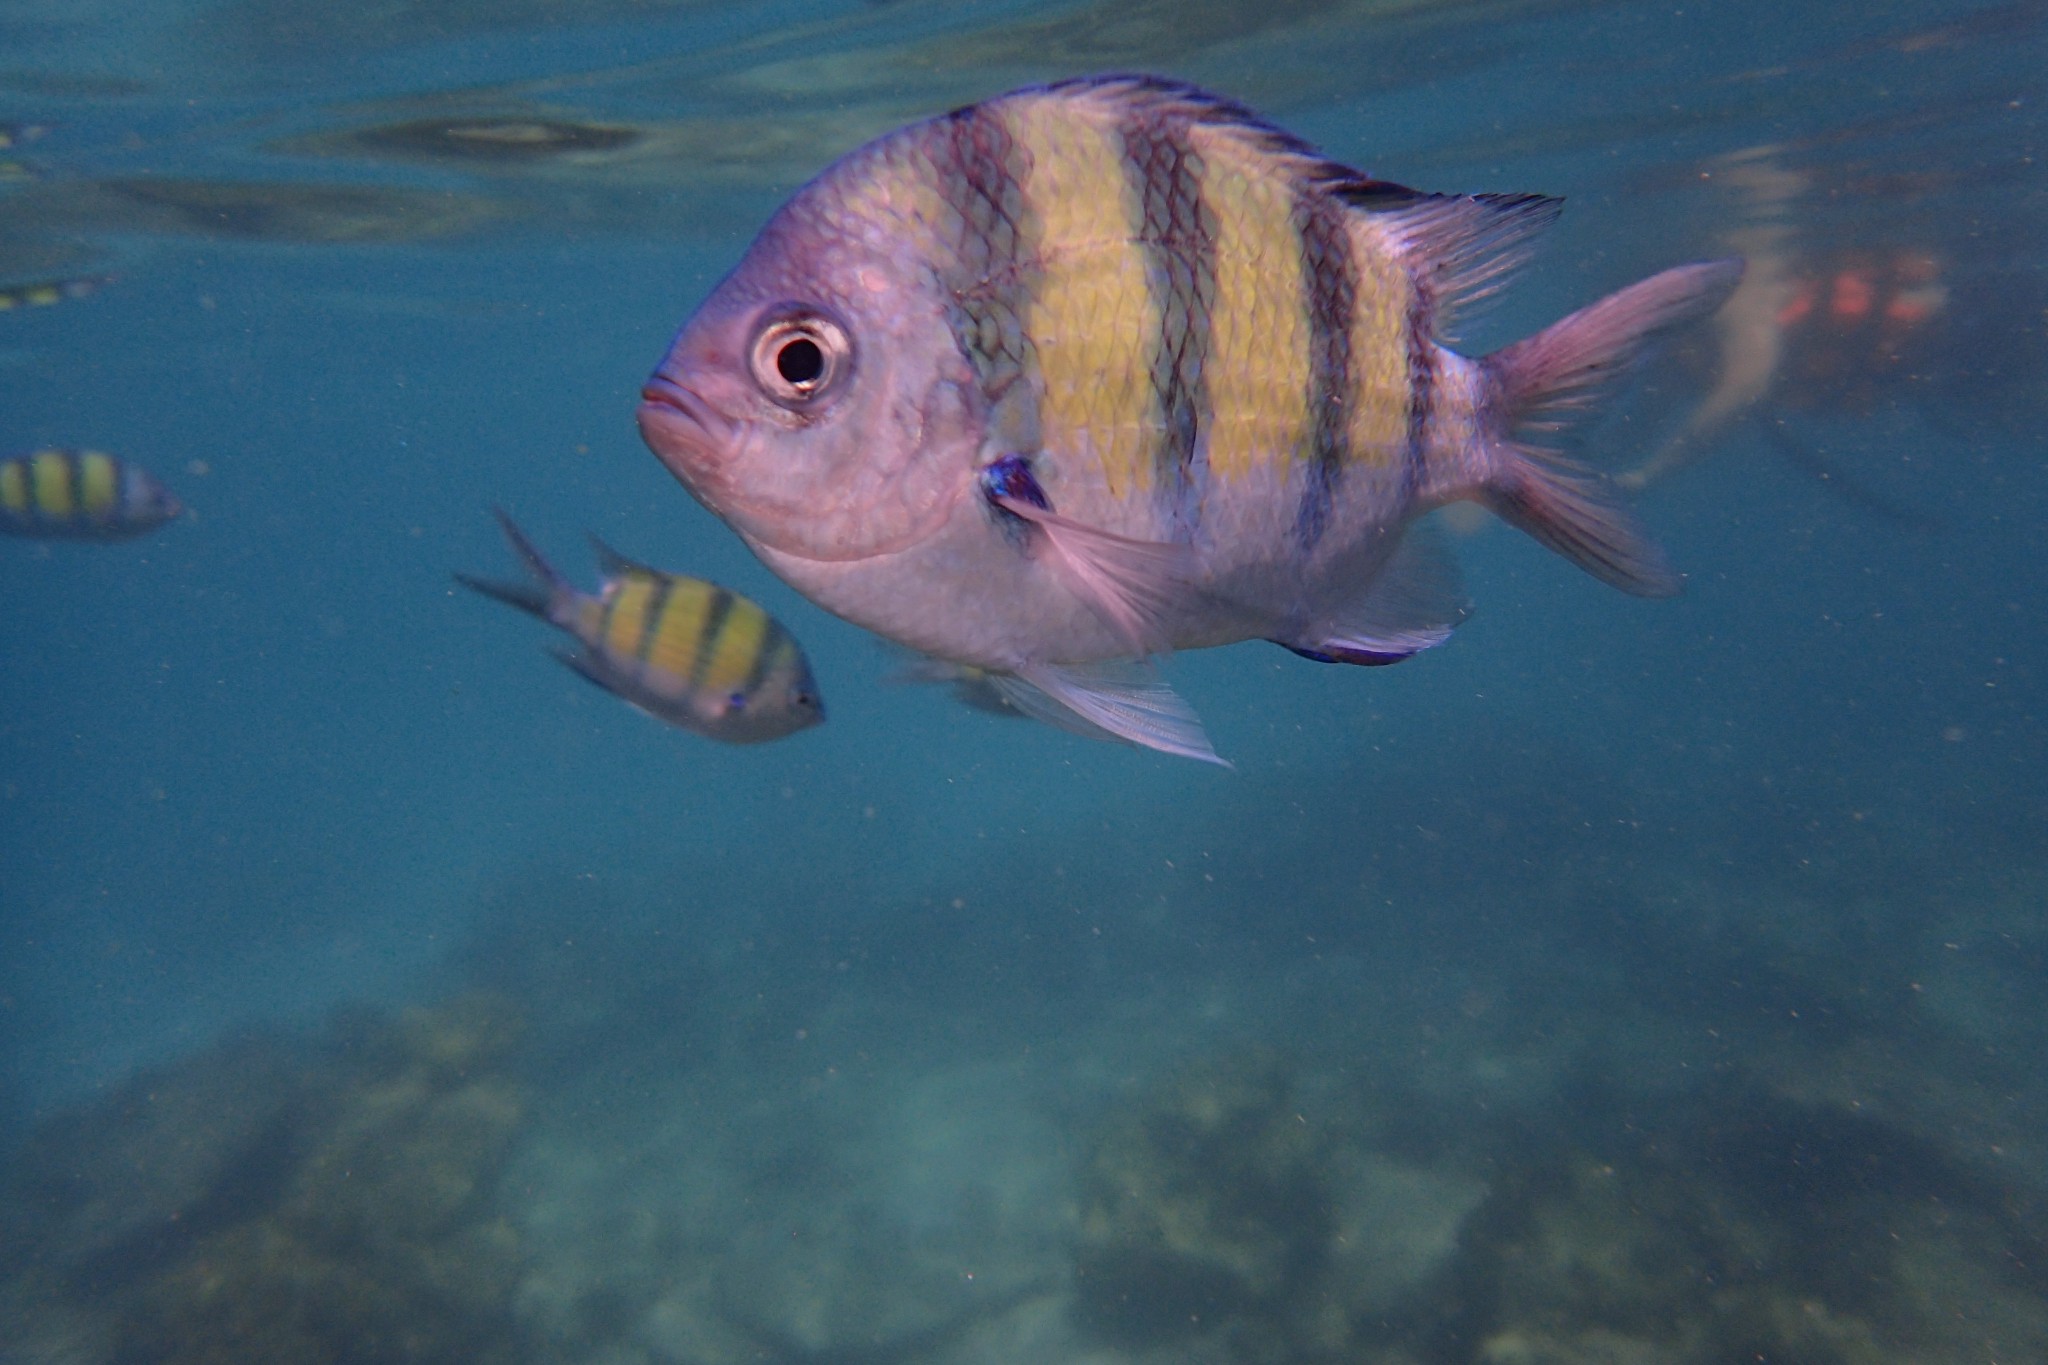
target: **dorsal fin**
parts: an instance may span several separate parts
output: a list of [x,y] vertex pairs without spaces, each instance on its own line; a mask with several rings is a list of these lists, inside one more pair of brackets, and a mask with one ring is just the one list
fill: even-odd
[[1458,318],[1498,293],[1528,259],[1534,238],[1554,222],[1562,210],[1563,199],[1536,194],[1490,193],[1463,195],[1419,193],[1381,181],[1333,185],[1329,190],[1342,201],[1372,215],[1376,223],[1393,237],[1430,304],[1433,330],[1439,339],[1450,339]]
[[1188,83],[1142,74],[1110,74],[1067,79],[1042,88],[1049,93],[1104,99],[1147,114],[1170,119],[1183,119],[1192,125],[1231,130],[1253,148],[1275,158],[1277,171],[1318,189],[1348,186],[1363,192],[1369,187],[1381,188],[1404,203],[1416,197],[1416,193],[1401,186],[1377,181],[1355,169],[1328,157],[1314,145],[1270,121],[1247,106]]
[[593,533],[585,533],[598,560],[601,574],[608,579],[614,579],[633,574],[642,574],[659,576],[659,572],[626,556],[614,549]]

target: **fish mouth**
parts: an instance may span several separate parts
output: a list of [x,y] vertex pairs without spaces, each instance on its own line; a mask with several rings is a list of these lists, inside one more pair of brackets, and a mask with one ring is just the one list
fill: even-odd
[[680,477],[687,478],[690,472],[702,472],[702,461],[730,450],[736,438],[736,425],[697,393],[657,373],[643,388],[636,418],[645,443]]

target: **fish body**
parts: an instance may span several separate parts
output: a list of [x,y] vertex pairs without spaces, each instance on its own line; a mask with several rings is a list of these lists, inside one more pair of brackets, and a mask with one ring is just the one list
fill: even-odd
[[180,515],[181,503],[146,470],[100,451],[47,448],[0,462],[0,532],[27,537],[114,541],[141,535]]
[[807,660],[793,636],[757,604],[706,580],[660,572],[634,562],[592,539],[603,565],[604,580],[597,595],[580,592],[553,568],[509,518],[499,512],[502,529],[531,575],[528,583],[503,583],[456,574],[462,584],[539,617],[574,637],[583,648],[556,656],[580,675],[656,718],[717,740],[740,744],[774,740],[823,721],[823,706]]
[[107,282],[107,276],[85,276],[62,279],[48,280],[16,285],[0,286],[0,312],[52,306],[66,301],[92,295]]
[[1474,498],[1618,588],[1652,597],[1677,591],[1678,579],[1599,479],[1538,444],[1537,433],[1586,400],[1651,336],[1717,307],[1741,273],[1737,261],[1666,270],[1492,356],[1472,360],[1446,344],[1457,311],[1498,287],[1560,205],[1545,196],[1424,194],[1341,167],[1241,107],[1193,88],[1143,77],[1101,77],[1023,90],[894,132],[841,160],[788,201],[677,337],[643,392],[642,435],[673,472],[788,582],[831,611],[933,657],[987,671],[1024,710],[1171,752],[1215,759],[1197,719],[1141,662],[1154,653],[1265,638],[1319,661],[1389,664],[1442,641],[1465,612],[1454,566],[1413,521],[1443,503]]

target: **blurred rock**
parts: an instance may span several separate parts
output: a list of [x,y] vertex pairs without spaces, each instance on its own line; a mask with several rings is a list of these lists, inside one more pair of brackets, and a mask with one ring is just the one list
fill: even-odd
[[1230,1360],[1393,1349],[1404,1334],[1408,1302],[1433,1283],[1456,1250],[1460,1226],[1486,1193],[1478,1180],[1403,1164],[1363,1147],[1364,1115],[1323,1099],[1311,1105],[1299,1097],[1292,1063],[1273,1050],[1256,1048],[1198,1060],[1108,1120],[1082,1175],[1076,1290],[1080,1318],[1104,1339],[1138,1352],[1197,1350]]
[[1753,1086],[1727,1081],[1651,1111],[1590,1116],[1592,1127],[1608,1126],[1600,1156],[1584,1148],[1524,1161],[1502,1178],[1471,1231],[1456,1277],[1469,1314],[1446,1334],[1445,1341],[1479,1341],[1484,1365],[1651,1362],[1673,1365],[1759,1360],[1871,1365],[1900,1360],[1965,1360],[1992,1341],[2005,1358],[2034,1359],[2048,1349],[2048,1277],[2034,1267],[2041,1238],[2022,1201],[1984,1169],[1851,1109],[1797,1104]]
[[525,1114],[523,1087],[505,1070],[518,1016],[500,998],[472,994],[434,1008],[347,1020],[308,1040],[269,1038],[227,1044],[141,1076],[107,1099],[44,1124],[8,1175],[10,1264],[26,1267],[0,1294],[8,1339],[80,1365],[116,1360],[188,1365],[234,1362],[510,1362],[520,1357],[508,1305],[523,1257],[517,1236],[495,1207],[496,1180]]

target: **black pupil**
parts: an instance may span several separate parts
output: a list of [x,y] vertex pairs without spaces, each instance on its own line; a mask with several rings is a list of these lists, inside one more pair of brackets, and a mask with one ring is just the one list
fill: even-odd
[[778,374],[792,386],[802,387],[816,383],[824,372],[825,360],[822,350],[813,339],[799,336],[788,341],[777,351],[775,363]]

